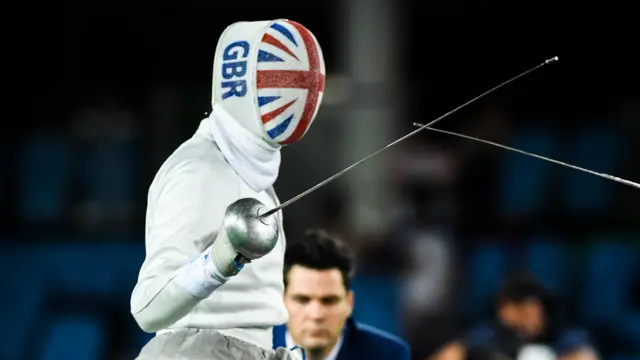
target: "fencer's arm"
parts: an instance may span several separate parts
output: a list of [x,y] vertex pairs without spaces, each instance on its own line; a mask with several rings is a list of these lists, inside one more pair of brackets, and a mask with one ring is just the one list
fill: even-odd
[[226,282],[230,278],[221,275],[212,261],[210,254],[212,242],[222,222],[226,206],[238,197],[235,176],[218,172],[205,163],[193,161],[178,166],[149,197],[149,228],[146,235],[146,257],[139,274],[138,282],[132,293],[131,302],[131,313],[142,330],[146,332],[155,332],[168,327],[185,316],[203,299],[207,297]]

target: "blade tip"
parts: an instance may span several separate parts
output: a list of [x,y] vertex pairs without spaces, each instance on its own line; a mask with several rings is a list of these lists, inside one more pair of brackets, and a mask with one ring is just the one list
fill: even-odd
[[556,56],[550,59],[546,60],[545,64],[549,64],[555,62],[559,60],[558,56]]

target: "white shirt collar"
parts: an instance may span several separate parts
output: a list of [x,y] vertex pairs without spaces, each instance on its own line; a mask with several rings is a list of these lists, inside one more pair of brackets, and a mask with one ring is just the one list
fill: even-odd
[[[337,357],[341,347],[343,339],[343,335],[341,334],[339,338],[331,352],[322,360],[335,360]],[[296,345],[293,340],[293,339],[288,331],[286,331],[285,334],[285,339],[286,347],[290,349]]]

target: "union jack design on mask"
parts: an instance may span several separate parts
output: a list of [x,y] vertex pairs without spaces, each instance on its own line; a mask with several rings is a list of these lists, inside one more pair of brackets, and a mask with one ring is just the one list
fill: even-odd
[[322,99],[325,85],[325,67],[321,50],[315,37],[301,24],[288,20],[274,22],[264,34],[260,43],[257,58],[257,70],[256,79],[258,92],[257,97],[260,117],[268,135],[273,141],[283,145],[297,141],[305,134],[315,117]]

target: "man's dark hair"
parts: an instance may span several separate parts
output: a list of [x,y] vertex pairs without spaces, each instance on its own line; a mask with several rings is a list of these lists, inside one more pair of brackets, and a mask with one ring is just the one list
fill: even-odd
[[498,292],[497,297],[498,302],[513,302],[520,303],[527,300],[534,299],[538,300],[544,303],[548,300],[550,294],[538,281],[534,276],[527,272],[517,272],[506,278]]
[[291,268],[296,265],[316,270],[322,270],[337,269],[341,272],[345,288],[350,289],[355,270],[355,257],[352,251],[345,243],[330,235],[325,231],[320,229],[308,230],[302,237],[301,237],[288,244],[285,254],[284,265],[284,277],[285,287],[287,284],[287,276]]
[[561,305],[561,302],[557,295],[552,292],[544,286],[532,275],[528,272],[517,272],[508,277],[504,282],[498,293],[498,303],[510,302],[515,303],[521,303],[527,300],[534,299],[540,301],[546,318],[546,322],[544,338],[553,338],[558,331],[564,327],[566,321],[564,311]]

